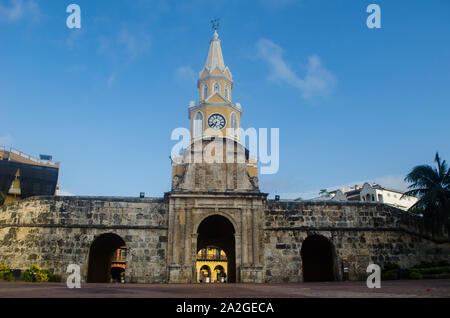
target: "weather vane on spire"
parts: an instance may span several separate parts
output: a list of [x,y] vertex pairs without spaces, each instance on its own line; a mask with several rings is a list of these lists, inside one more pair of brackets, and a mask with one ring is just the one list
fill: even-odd
[[212,27],[215,30],[213,31],[217,31],[219,28],[219,23],[220,19],[217,18],[211,21]]

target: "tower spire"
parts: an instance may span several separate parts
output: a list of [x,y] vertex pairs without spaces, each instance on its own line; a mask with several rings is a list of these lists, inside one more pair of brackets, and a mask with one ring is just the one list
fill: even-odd
[[205,66],[209,71],[210,72],[212,72],[217,66],[222,73],[225,69],[225,65],[222,52],[220,39],[216,29],[214,29],[214,32],[212,40],[210,42],[210,46],[207,59]]

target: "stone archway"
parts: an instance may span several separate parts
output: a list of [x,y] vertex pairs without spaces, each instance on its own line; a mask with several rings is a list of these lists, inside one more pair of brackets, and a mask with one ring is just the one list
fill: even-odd
[[223,267],[222,265],[217,265],[214,269],[214,273],[216,277],[216,281],[221,282],[225,282],[226,280],[226,271]]
[[223,250],[227,256],[228,266],[227,272],[228,274],[227,282],[236,282],[236,272],[235,229],[233,225],[226,217],[215,214],[204,219],[199,225],[197,233],[197,252],[208,246],[216,246]]
[[306,238],[302,244],[301,253],[303,268],[303,282],[326,281],[335,281],[334,264],[334,255],[332,243],[325,237],[321,235],[311,235]]
[[199,275],[200,273],[199,281],[200,283],[211,282],[212,274],[210,267],[208,265],[204,265],[200,268]]
[[119,236],[112,233],[108,233],[97,236],[91,245],[89,255],[87,281],[89,283],[109,283],[111,279],[111,266],[115,252],[119,249],[125,247],[125,241]]

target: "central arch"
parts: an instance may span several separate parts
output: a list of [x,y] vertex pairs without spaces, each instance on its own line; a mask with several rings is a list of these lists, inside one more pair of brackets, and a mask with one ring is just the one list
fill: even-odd
[[305,239],[302,245],[301,252],[303,267],[303,282],[326,281],[335,281],[333,249],[332,243],[328,239],[321,235],[311,235]]
[[198,227],[197,236],[197,253],[201,250],[210,246],[215,246],[223,250],[227,257],[227,274],[228,272],[227,282],[236,282],[236,262],[235,239],[235,229],[232,223],[226,217],[219,215],[211,215],[203,220]]
[[89,255],[87,281],[89,283],[110,283],[111,278],[115,278],[125,271],[125,266],[121,266],[120,261],[125,259],[116,259],[115,256],[118,255],[118,250],[125,250],[125,241],[119,236],[112,233],[108,233],[98,236],[91,245]]

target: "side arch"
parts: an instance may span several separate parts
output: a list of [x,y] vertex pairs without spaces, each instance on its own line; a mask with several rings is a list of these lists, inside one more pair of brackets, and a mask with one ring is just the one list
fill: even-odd
[[96,237],[91,244],[89,251],[88,261],[87,282],[90,283],[108,283],[111,279],[111,267],[115,253],[119,249],[126,246],[125,242],[119,235],[112,233],[105,233]]
[[307,237],[302,243],[301,252],[303,275],[303,281],[307,282],[322,281],[332,281],[336,280],[335,265],[336,264],[334,247],[330,240],[322,235],[314,234]]

